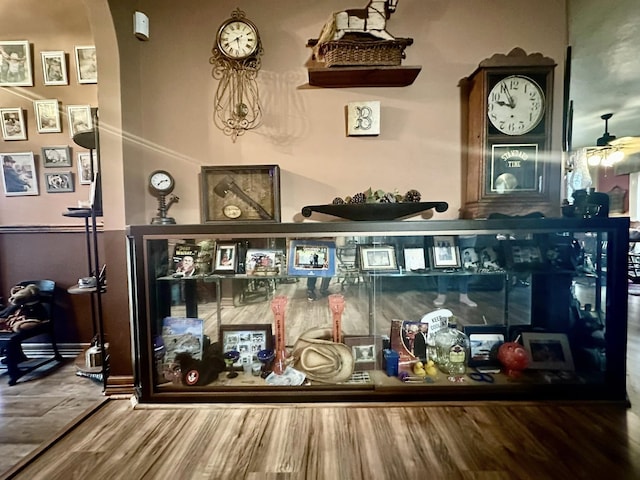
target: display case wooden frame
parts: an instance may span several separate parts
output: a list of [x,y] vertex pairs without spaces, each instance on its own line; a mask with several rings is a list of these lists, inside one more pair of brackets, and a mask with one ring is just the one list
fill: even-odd
[[201,171],[201,223],[254,222],[280,222],[281,218],[280,185],[280,169],[278,165],[253,165],[249,166],[202,166]]

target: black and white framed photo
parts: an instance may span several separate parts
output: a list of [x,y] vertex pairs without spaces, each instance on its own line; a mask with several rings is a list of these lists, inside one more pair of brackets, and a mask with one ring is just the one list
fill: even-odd
[[500,363],[497,357],[499,347],[506,341],[507,335],[507,328],[503,325],[465,325],[463,329],[464,333],[469,337],[470,345],[470,354],[468,362],[469,367],[474,367],[478,368],[485,367],[500,367]]
[[72,163],[70,148],[69,146],[48,146],[46,147],[42,147],[42,163],[45,168],[58,167],[71,167]]
[[21,153],[0,153],[3,165],[2,177],[5,194],[7,196],[39,195],[33,152],[23,152]]
[[433,268],[443,269],[460,268],[461,264],[459,248],[457,242],[457,237],[450,235],[452,236],[435,236],[431,237],[430,257],[431,257]]
[[2,59],[0,71],[0,86],[33,86],[32,66],[30,46],[28,41],[8,41],[4,40],[0,42],[0,55]]
[[96,50],[95,46],[75,46],[76,71],[77,75],[78,83],[83,84],[94,84],[98,82],[97,63]]
[[97,170],[97,165],[96,164],[97,160],[95,152],[93,152],[93,163],[91,157],[92,155],[88,152],[77,153],[77,165],[79,184],[84,185],[88,185],[92,184],[94,172],[98,171]]
[[289,252],[287,269],[288,275],[303,276],[315,276],[330,277],[335,275],[336,269],[336,246],[335,241],[329,240],[291,240],[289,243]]
[[426,270],[427,266],[425,254],[425,250],[423,247],[413,246],[406,246],[403,248],[404,262],[404,266],[405,270],[410,271],[421,271]]
[[505,251],[504,254],[507,267],[513,270],[537,270],[544,269],[547,265],[546,258],[542,255],[541,248],[535,240],[526,240],[508,240],[503,242]]
[[41,56],[43,72],[43,81],[44,85],[68,85],[68,77],[66,63],[66,56],[64,51],[42,51]]
[[221,243],[216,245],[214,264],[214,273],[236,273],[238,262],[238,245],[235,243]]
[[398,270],[398,266],[395,247],[392,245],[371,245],[359,245],[359,251],[360,267],[361,271],[370,273],[383,272],[392,272]]
[[76,190],[74,189],[73,174],[70,172],[66,172],[52,173],[44,172],[46,189],[47,193],[62,193],[73,192]]
[[67,108],[69,128],[71,137],[80,132],[91,130],[93,127],[93,123],[91,113],[91,109],[89,105],[68,105]]
[[522,332],[522,339],[525,350],[529,353],[531,361],[528,368],[533,369],[572,371],[574,370],[574,364],[571,351],[568,340],[567,335],[563,333],[531,332]]
[[382,369],[383,340],[381,335],[369,335],[359,336],[353,335],[351,336],[344,336],[343,340],[345,344],[351,348],[354,360],[354,367],[355,371]]
[[272,328],[271,324],[245,324],[241,325],[222,325],[220,328],[220,343],[223,353],[229,351],[237,351],[241,354],[237,361],[233,365],[234,369],[241,369],[243,364],[254,359],[259,351],[267,349],[274,349],[273,341]]
[[38,133],[56,133],[61,132],[61,122],[60,117],[59,104],[57,99],[34,100],[34,108]]
[[0,108],[0,116],[2,120],[2,132],[4,140],[10,141],[13,140],[27,140],[26,128],[23,113],[21,108]]

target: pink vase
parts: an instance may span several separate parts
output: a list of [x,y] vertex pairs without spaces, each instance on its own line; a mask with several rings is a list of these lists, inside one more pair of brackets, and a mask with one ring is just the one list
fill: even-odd
[[332,323],[333,341],[337,343],[342,343],[342,333],[341,320],[343,312],[344,312],[345,304],[344,296],[341,294],[332,294],[328,296],[329,306],[332,313]]
[[283,374],[286,369],[286,362],[287,356],[285,334],[285,311],[288,299],[285,295],[280,295],[274,297],[271,303],[271,308],[274,315],[275,345],[275,357],[273,363],[273,372],[278,375]]

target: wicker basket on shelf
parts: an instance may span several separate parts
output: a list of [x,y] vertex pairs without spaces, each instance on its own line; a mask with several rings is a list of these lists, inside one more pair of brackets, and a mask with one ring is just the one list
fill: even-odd
[[404,49],[413,43],[413,39],[407,38],[400,38],[393,40],[378,40],[346,39],[344,38],[336,41],[330,41],[317,45],[316,50],[318,60],[323,62],[327,67],[344,66],[399,66],[405,57]]

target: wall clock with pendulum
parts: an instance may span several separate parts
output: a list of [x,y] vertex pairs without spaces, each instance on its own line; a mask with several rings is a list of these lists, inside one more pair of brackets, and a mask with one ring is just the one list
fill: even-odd
[[256,78],[261,67],[260,57],[264,54],[258,30],[254,23],[247,19],[243,11],[237,9],[231,13],[231,17],[223,22],[218,30],[210,61],[213,66],[212,75],[218,82],[214,103],[214,124],[235,142],[238,136],[242,135],[248,130],[258,127],[262,118],[262,114]]
[[551,158],[551,122],[553,106],[553,77],[555,61],[538,53],[527,55],[521,48],[514,48],[508,55],[496,54],[482,61],[472,74],[461,81],[463,120],[463,205],[461,211],[461,218],[485,218],[492,213],[511,215],[524,215],[536,212],[549,216],[559,216],[560,208],[561,165]]
[[148,184],[149,189],[152,194],[158,198],[158,215],[152,218],[151,224],[162,224],[164,225],[176,223],[175,219],[166,215],[172,204],[179,201],[179,197],[172,195],[169,196],[169,201],[167,201],[167,197],[173,190],[175,186],[175,181],[173,177],[169,172],[162,170],[156,170],[150,174]]

